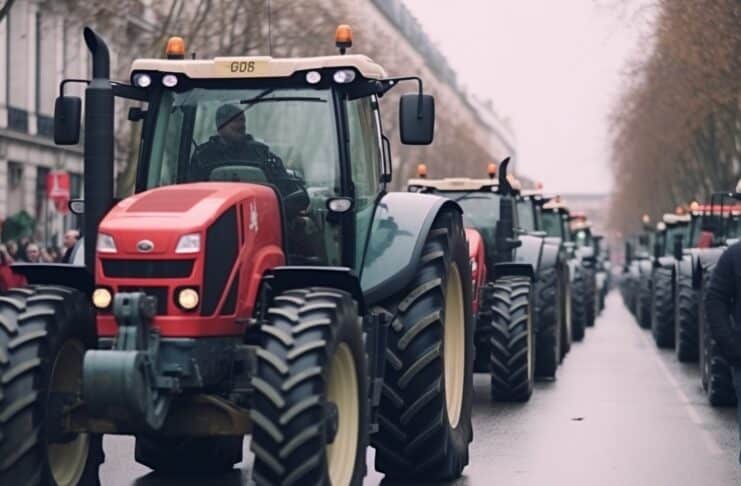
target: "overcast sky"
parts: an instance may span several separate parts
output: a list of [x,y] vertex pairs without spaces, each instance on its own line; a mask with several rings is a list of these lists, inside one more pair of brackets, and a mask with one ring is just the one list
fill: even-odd
[[629,60],[645,49],[646,29],[649,13],[636,9],[650,0],[510,0],[404,0],[456,71],[460,83],[479,96],[492,99],[498,113],[510,119],[516,136],[519,170],[536,180],[544,181],[546,191],[591,193],[610,191],[612,177],[609,167],[609,150],[608,115],[623,85]]

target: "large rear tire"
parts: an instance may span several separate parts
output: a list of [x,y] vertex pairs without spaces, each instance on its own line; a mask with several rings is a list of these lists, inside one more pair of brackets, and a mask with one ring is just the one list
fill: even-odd
[[559,275],[560,284],[563,291],[560,296],[560,306],[559,311],[561,314],[561,361],[567,355],[571,348],[572,342],[572,332],[571,285],[569,275],[569,269],[565,264]]
[[652,323],[651,327],[653,336],[656,344],[659,348],[673,348],[674,344],[674,297],[673,270],[670,268],[660,267],[655,270],[653,280],[653,293],[651,319]]
[[369,416],[367,356],[364,349],[362,327],[358,317],[356,304],[346,292],[334,289],[313,288],[287,291],[275,297],[268,311],[267,322],[260,327],[257,370],[252,382],[255,392],[251,415],[254,426],[250,449],[256,454],[252,477],[257,485],[361,485],[366,472],[365,456],[368,442]]
[[581,267],[577,266],[571,288],[571,299],[572,335],[573,341],[581,341],[584,339],[587,316],[586,309],[586,295],[587,291],[584,273]]
[[94,434],[77,434],[63,431],[63,404],[70,408],[76,405],[66,401],[80,396],[83,357],[85,350],[95,346],[95,322],[86,296],[79,291],[61,286],[43,286],[24,289],[13,289],[0,297],[0,373],[3,379],[0,394],[0,485],[50,485],[67,486],[99,484],[98,469],[103,460],[101,436]]
[[496,280],[491,288],[492,316],[490,324],[492,328],[491,341],[491,395],[494,400],[524,402],[528,400],[532,394],[534,381],[535,349],[532,313],[532,289],[530,279],[526,277],[506,276]]
[[590,266],[588,267],[584,266],[583,269],[583,273],[585,289],[584,299],[585,305],[585,327],[591,327],[595,325],[598,304],[597,299],[596,277],[596,273],[594,268]]
[[698,337],[699,333],[698,324],[698,316],[699,294],[692,286],[691,276],[678,272],[677,281],[677,294],[675,308],[675,346],[677,358],[680,362],[696,362],[699,357],[699,350]]
[[561,300],[561,284],[556,266],[541,272],[535,287],[538,305],[536,332],[535,377],[541,377],[555,379],[561,356],[561,311],[559,307]]
[[471,279],[467,245],[460,214],[456,211],[444,210],[436,218],[424,244],[418,272],[412,282],[399,296],[384,304],[384,308],[394,315],[387,345],[385,378],[379,411],[379,431],[373,437],[373,444],[376,449],[376,468],[393,481],[440,481],[458,478],[469,461],[469,445],[473,437],[471,418],[473,386],[474,332],[471,305]]
[[651,319],[652,291],[650,275],[641,274],[638,281],[638,287],[636,299],[637,301],[637,309],[636,318],[640,327],[646,329],[651,329]]

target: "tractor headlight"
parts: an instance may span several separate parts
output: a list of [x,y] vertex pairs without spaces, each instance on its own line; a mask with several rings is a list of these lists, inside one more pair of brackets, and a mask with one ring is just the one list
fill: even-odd
[[198,306],[199,302],[199,296],[198,291],[192,288],[185,288],[178,291],[177,296],[177,304],[183,309],[189,311],[194,309]]
[[99,233],[98,235],[96,248],[99,253],[116,253],[117,251],[116,245],[114,240],[112,236],[103,233]]
[[200,234],[196,233],[191,233],[193,234],[182,235],[178,241],[175,251],[175,253],[183,254],[188,253],[196,253],[200,251]]
[[95,289],[92,295],[92,300],[93,304],[96,308],[100,310],[104,310],[108,308],[111,304],[113,296],[110,290],[106,288],[101,287],[96,289]]
[[354,80],[356,76],[354,71],[349,69],[341,70],[335,72],[333,76],[335,83],[342,84],[346,84],[350,83]]
[[141,73],[134,76],[134,84],[138,87],[142,88],[146,88],[150,86],[151,85],[152,79],[148,74]]

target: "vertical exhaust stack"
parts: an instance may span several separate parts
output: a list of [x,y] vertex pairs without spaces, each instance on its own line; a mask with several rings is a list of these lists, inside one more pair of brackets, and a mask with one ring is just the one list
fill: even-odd
[[512,187],[507,177],[508,167],[511,159],[508,157],[501,162],[498,168],[498,191],[501,195],[500,202],[500,216],[495,227],[495,237],[496,259],[495,263],[508,262],[513,260],[512,250],[516,247],[515,236],[513,229],[514,223],[514,203],[512,195]]
[[85,249],[85,263],[91,275],[95,275],[95,258],[98,228],[101,219],[111,207],[113,199],[114,147],[114,97],[110,77],[110,59],[108,47],[102,38],[87,26],[84,30],[84,38],[92,57],[92,79],[85,92],[84,176],[85,210],[84,216],[86,244]]

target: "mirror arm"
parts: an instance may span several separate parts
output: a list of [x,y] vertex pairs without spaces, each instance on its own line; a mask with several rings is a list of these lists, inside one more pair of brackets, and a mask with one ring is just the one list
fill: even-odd
[[416,81],[418,85],[418,95],[420,95],[418,102],[417,118],[422,119],[423,104],[421,95],[424,94],[423,87],[423,82],[421,78],[417,76],[405,76],[403,77],[397,77],[384,79],[380,81],[381,85],[381,92],[377,93],[381,96],[397,85],[399,82],[406,81]]
[[114,96],[144,102],[148,101],[147,91],[145,89],[126,84],[116,82],[112,82],[111,85]]
[[59,88],[60,96],[60,97],[64,97],[64,89],[66,84],[71,83],[82,83],[89,84],[91,80],[81,79],[65,79],[60,82]]

